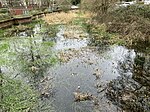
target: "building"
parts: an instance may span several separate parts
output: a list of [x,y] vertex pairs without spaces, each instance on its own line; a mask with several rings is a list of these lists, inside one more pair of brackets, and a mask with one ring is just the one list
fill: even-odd
[[27,12],[27,10],[38,9],[38,8],[43,9],[49,8],[49,9],[53,10],[60,9],[58,8],[63,9],[71,8],[72,5],[77,5],[82,1],[80,0],[0,0],[0,7],[4,7],[9,8],[9,9],[11,13],[11,14],[15,15],[19,15],[23,14]]

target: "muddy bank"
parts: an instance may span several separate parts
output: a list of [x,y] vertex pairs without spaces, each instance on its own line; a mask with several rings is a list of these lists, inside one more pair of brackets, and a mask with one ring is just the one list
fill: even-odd
[[[120,71],[124,71],[120,73],[121,77],[120,75],[117,79],[111,81],[108,85],[107,91],[106,93],[107,97],[117,105],[129,112],[149,112],[150,110],[150,104],[149,106],[150,100],[150,82],[149,84],[150,78],[150,72],[149,55],[146,55],[142,53],[137,53],[135,58],[132,60],[128,57],[127,57],[125,62],[121,62],[119,66],[120,66]],[[132,61],[132,64],[129,63]]]

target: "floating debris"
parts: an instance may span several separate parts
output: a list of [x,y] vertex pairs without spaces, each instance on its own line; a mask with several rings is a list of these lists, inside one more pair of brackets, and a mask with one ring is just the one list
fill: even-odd
[[44,91],[41,93],[41,97],[47,98],[50,97],[50,93],[48,91]]
[[100,73],[102,72],[98,69],[97,68],[93,74],[95,77],[96,75],[96,79],[99,79],[102,73]]
[[99,104],[98,98],[89,93],[84,93],[80,92],[80,87],[79,85],[76,91],[77,92],[72,93],[74,94],[75,101],[78,102],[83,101],[87,101],[88,100],[93,102],[95,106],[96,105],[100,105]]
[[31,69],[32,72],[35,73],[39,71],[41,69],[35,66],[32,66]]
[[42,83],[53,79],[54,78],[44,77],[40,82]]
[[77,57],[79,55],[79,51],[78,50],[70,49],[67,51],[63,51],[59,52],[58,57],[59,58],[61,62],[67,63],[69,61],[74,57]]
[[85,93],[74,92],[75,101],[81,101],[92,100],[93,98],[91,94]]
[[79,75],[77,73],[73,73],[71,74],[72,76]]

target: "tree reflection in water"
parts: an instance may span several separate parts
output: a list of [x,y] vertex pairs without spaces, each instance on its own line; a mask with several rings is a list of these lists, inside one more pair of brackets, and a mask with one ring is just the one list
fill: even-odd
[[132,62],[132,60],[130,54],[128,55],[130,56],[126,56],[126,60],[123,62],[119,62],[119,67],[118,71],[120,72],[120,76],[116,79],[111,81],[108,85],[108,87],[106,93],[107,96],[109,100],[113,101],[114,103],[115,104],[119,106],[125,110],[135,112],[149,112],[150,110],[150,59],[149,55],[148,55],[141,53],[136,53],[136,56]]

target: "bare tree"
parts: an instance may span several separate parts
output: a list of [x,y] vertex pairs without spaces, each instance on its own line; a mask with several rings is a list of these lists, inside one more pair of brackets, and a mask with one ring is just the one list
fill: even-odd
[[106,17],[109,10],[110,8],[111,10],[113,6],[114,8],[114,4],[119,0],[83,0],[82,2],[81,0],[81,5],[82,9],[89,10],[93,12],[93,13],[97,15],[95,16],[100,18],[98,19],[101,19],[102,22],[104,18],[105,20],[105,16]]

